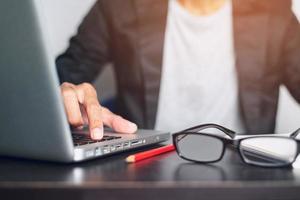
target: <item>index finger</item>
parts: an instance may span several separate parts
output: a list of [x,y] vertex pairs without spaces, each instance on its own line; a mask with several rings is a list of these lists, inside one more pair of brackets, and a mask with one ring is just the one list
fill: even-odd
[[83,102],[81,102],[83,105],[86,111],[88,120],[90,133],[93,140],[94,139],[99,140],[103,138],[103,130],[102,113],[102,109],[99,103],[95,89],[90,85],[86,84],[79,86],[81,90],[81,95],[84,97],[78,98]]

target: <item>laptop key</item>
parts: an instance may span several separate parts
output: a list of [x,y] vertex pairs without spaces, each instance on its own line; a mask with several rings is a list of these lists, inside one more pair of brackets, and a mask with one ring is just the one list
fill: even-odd
[[78,146],[89,144],[86,142],[76,142],[75,145]]
[[110,141],[115,139],[119,139],[122,137],[118,136],[109,136],[105,135],[102,139],[103,140],[94,140],[87,135],[79,134],[72,134],[73,141],[75,146],[85,145],[88,144],[92,144],[106,141]]

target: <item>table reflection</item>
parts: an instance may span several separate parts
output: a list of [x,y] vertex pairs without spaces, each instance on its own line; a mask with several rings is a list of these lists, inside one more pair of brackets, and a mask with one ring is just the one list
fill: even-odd
[[0,182],[55,182],[78,185],[88,183],[99,183],[104,184],[110,182],[140,182],[163,181],[161,182],[187,181],[206,182],[210,181],[214,182],[218,181],[222,182],[227,181],[284,181],[300,182],[300,174],[299,161],[295,162],[295,167],[283,168],[265,168],[244,164],[241,160],[239,156],[234,150],[228,149],[225,154],[223,159],[219,162],[212,164],[197,164],[180,159],[175,152],[172,152],[133,164],[127,164],[124,160],[128,154],[122,154],[102,159],[98,159],[82,163],[70,164],[58,164],[46,162],[24,160],[20,159],[4,158],[0,158]]

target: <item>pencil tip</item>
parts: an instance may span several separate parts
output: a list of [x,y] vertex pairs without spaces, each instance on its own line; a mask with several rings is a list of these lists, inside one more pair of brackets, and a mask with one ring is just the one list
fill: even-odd
[[126,162],[128,163],[132,163],[135,162],[135,156],[130,156],[126,158]]

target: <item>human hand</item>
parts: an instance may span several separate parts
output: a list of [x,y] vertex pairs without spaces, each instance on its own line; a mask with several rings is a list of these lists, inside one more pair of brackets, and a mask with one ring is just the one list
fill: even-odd
[[76,128],[80,128],[87,124],[89,125],[90,134],[92,139],[99,140],[103,138],[103,125],[110,127],[117,132],[124,133],[134,133],[137,129],[137,125],[113,113],[106,108],[101,106],[98,100],[97,93],[95,89],[92,85],[88,83],[84,83],[79,85],[76,85],[66,82],[61,85],[61,91],[68,120],[71,126]]

